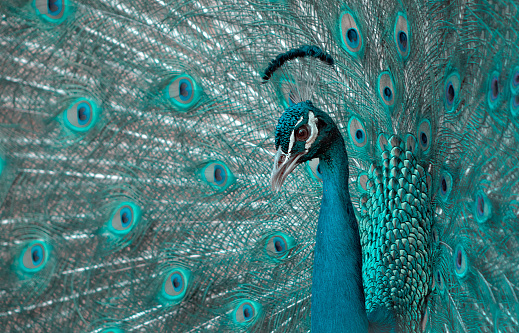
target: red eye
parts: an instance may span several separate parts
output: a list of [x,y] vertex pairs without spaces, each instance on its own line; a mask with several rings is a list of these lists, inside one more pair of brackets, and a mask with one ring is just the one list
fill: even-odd
[[296,140],[299,141],[306,141],[310,135],[310,130],[308,126],[309,125],[304,125],[300,127],[299,127],[296,132]]

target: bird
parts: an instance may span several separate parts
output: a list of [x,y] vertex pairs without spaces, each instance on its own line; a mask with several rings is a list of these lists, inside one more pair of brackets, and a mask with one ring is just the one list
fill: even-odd
[[519,17],[517,1],[301,0],[13,0],[0,2],[0,327],[7,332],[322,332],[328,329],[361,332],[516,332],[518,328],[519,246],[519,66],[517,25]]

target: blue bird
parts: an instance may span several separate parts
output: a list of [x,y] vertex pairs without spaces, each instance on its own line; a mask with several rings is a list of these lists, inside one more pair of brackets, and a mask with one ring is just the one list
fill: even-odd
[[11,332],[512,332],[519,331],[519,94],[518,7],[516,1],[304,0],[1,0],[0,6],[0,331]]

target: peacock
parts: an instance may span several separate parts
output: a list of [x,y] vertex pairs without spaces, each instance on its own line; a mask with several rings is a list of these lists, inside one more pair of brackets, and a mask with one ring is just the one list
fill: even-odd
[[0,326],[6,332],[515,332],[519,331],[519,5],[515,0],[95,0],[7,0],[0,3]]

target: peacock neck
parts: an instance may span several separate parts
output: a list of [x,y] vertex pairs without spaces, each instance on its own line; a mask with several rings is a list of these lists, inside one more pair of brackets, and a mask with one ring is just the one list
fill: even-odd
[[312,289],[312,332],[351,332],[368,332],[368,324],[365,308],[365,300],[362,281],[362,261],[360,240],[357,222],[352,205],[348,188],[348,179],[349,175],[347,154],[342,137],[335,141],[320,160],[319,168],[323,181],[323,195],[318,223],[314,256],[314,267]]

